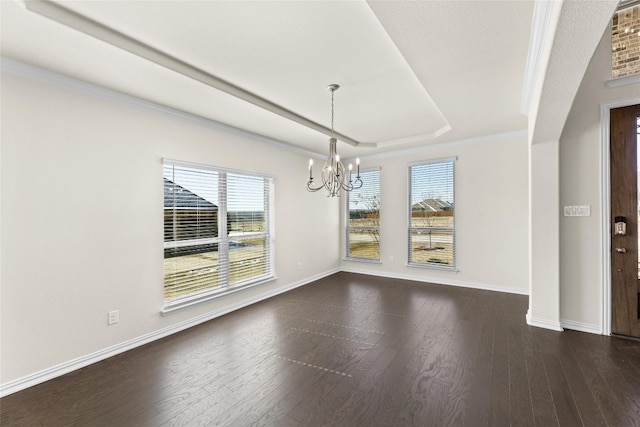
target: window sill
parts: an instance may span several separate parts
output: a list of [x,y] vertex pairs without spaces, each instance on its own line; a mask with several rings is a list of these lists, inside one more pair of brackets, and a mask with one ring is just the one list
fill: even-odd
[[271,282],[278,278],[275,276],[270,276],[261,280],[242,285],[238,285],[224,289],[225,290],[214,291],[184,299],[165,306],[160,312],[163,317],[189,307],[214,300],[221,297]]
[[606,86],[610,88],[617,87],[634,84],[640,83],[640,74],[635,74],[627,76],[621,77],[611,79],[606,81]]
[[456,273],[460,271],[454,266],[449,266],[434,264],[423,264],[413,263],[409,263],[408,262],[407,267],[417,268],[421,269],[436,270]]
[[382,262],[378,259],[355,258],[350,257],[346,257],[342,260],[344,261],[353,262],[358,262],[372,264],[382,264]]

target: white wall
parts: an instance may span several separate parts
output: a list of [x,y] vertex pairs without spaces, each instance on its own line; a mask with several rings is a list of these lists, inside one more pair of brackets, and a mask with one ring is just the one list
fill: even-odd
[[[362,168],[381,166],[381,264],[343,261],[343,269],[387,276],[401,277],[438,283],[500,290],[528,294],[528,152],[526,131],[428,147],[421,151],[413,151],[387,157],[362,158]],[[407,174],[408,163],[456,156],[455,174],[456,261],[458,272],[419,268],[407,266],[407,211],[408,207]],[[395,262],[389,262],[392,255]]]
[[[339,247],[333,238],[339,230],[339,201],[306,192],[307,158],[303,155],[200,123],[128,103],[3,73],[1,84],[2,130],[1,181],[1,326],[0,383],[6,385],[142,337],[148,337],[261,294],[299,284],[339,268]],[[276,219],[276,281],[161,317],[163,291],[162,157],[265,173],[275,175]],[[120,323],[107,327],[107,311],[119,309]]]
[[559,140],[552,140],[529,144],[529,218],[530,222],[529,235],[530,260],[529,267],[529,305],[526,318],[529,325],[560,331],[562,330],[560,321],[559,256]]
[[602,326],[601,317],[602,309],[603,265],[602,248],[605,243],[600,235],[603,222],[601,196],[601,129],[600,106],[604,104],[640,97],[640,83],[611,88],[607,87],[605,83],[611,76],[611,34],[607,29],[600,43],[585,75],[564,128],[560,143],[560,205],[591,205],[591,217],[560,217],[560,316],[564,327],[600,333]]

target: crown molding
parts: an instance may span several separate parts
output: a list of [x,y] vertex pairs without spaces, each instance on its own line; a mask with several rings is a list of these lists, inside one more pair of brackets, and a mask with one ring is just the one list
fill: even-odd
[[[370,144],[374,147],[384,147],[396,145],[413,143],[422,141],[426,141],[435,139],[452,130],[452,127],[448,124],[433,132],[432,132],[415,135],[389,140],[382,141]],[[366,143],[361,145],[365,147]]]
[[[488,143],[506,139],[510,139],[527,138],[528,133],[526,129],[519,130],[482,136],[465,139],[435,143],[419,147],[397,150],[381,153],[368,155],[358,157],[362,160],[372,160],[384,158],[396,157],[422,153],[434,150],[447,148],[458,147],[469,145],[475,145],[483,143]],[[346,159],[347,161],[352,159]]]
[[0,56],[0,71],[70,90],[135,106],[165,114],[205,126],[263,142],[307,157],[322,158],[327,156],[324,154],[298,147],[283,141],[275,139],[200,116],[157,103],[84,81],[62,74],[31,65],[5,56]]
[[535,1],[532,22],[532,26],[521,100],[520,112],[525,115],[529,115],[534,100],[540,90],[545,74],[563,2],[563,0],[545,0],[543,1]]

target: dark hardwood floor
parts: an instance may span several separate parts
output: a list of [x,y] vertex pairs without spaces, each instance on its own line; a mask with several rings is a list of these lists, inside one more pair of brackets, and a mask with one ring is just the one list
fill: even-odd
[[1,426],[324,426],[510,426],[640,426],[640,342],[570,331],[560,333],[526,326],[527,297],[524,296],[341,273],[15,394],[0,399]]

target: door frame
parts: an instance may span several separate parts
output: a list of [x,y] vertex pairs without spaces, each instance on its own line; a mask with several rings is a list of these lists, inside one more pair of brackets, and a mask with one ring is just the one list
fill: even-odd
[[600,177],[601,186],[600,191],[601,199],[600,208],[600,212],[602,220],[601,225],[601,241],[602,267],[602,287],[601,334],[611,336],[611,260],[610,193],[610,110],[633,105],[640,104],[640,98],[629,99],[606,103],[602,103],[600,107],[601,117],[601,133],[600,156],[601,160]]

